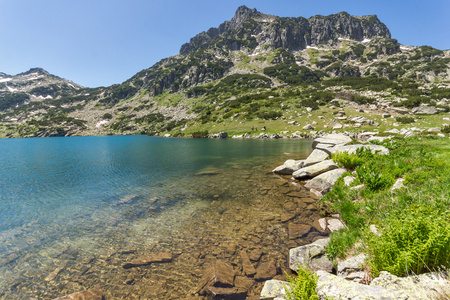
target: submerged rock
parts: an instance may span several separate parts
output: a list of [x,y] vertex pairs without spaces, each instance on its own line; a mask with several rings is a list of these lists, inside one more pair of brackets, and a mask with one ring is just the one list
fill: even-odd
[[92,289],[75,293],[69,295],[54,299],[55,300],[100,300],[104,299],[103,292],[104,291],[100,288],[95,288],[97,289]]
[[123,268],[126,269],[148,265],[154,263],[164,263],[171,262],[173,258],[171,253],[155,253],[153,254],[145,255],[136,259],[133,260],[123,265]]

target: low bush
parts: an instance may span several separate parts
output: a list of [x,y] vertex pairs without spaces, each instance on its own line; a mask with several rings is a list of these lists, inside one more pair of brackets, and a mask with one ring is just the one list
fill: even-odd
[[363,148],[359,148],[361,149],[358,149],[356,154],[350,154],[347,152],[338,152],[334,154],[332,154],[332,159],[340,166],[349,169],[353,170],[357,167],[363,164],[367,161],[367,158],[372,156],[370,149]]
[[407,124],[415,122],[415,119],[412,117],[404,116],[400,116],[402,117],[396,117],[396,121],[401,123],[403,124]]
[[208,131],[206,130],[204,131],[197,131],[192,133],[192,137],[195,138],[206,138],[208,135]]
[[374,191],[380,190],[392,185],[395,180],[388,174],[382,173],[377,170],[371,165],[364,165],[356,168],[356,172],[360,181],[365,184],[368,189]]
[[286,294],[284,299],[289,300],[315,300],[319,299],[318,295],[316,294],[315,290],[317,286],[318,276],[313,273],[308,269],[299,264],[299,268],[297,272],[298,277],[289,276],[287,273],[286,275],[288,282],[288,286],[285,286]]
[[446,133],[449,134],[450,132],[450,127],[449,125],[445,125],[441,130],[442,133]]

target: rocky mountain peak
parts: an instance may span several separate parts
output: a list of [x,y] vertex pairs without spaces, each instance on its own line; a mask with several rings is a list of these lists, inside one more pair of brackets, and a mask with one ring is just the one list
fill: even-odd
[[234,16],[231,20],[230,23],[236,26],[247,20],[252,18],[261,17],[263,14],[256,10],[256,8],[252,9],[249,8],[244,5],[239,7],[238,8]]
[[36,68],[31,68],[27,71],[19,74],[17,75],[28,75],[32,74],[43,75],[47,75],[45,76],[51,75],[50,73],[43,69],[38,67],[34,67]]

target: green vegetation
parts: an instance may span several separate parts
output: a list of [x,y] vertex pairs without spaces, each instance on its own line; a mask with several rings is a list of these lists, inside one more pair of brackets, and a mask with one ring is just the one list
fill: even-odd
[[415,121],[414,117],[402,116],[398,116],[400,117],[396,117],[396,121],[401,123],[404,124],[414,123]]
[[23,93],[8,93],[4,92],[6,93],[0,93],[0,111],[13,107],[17,105],[23,104],[24,102],[29,100],[29,96],[27,94]]
[[313,273],[307,268],[305,268],[300,264],[297,273],[297,277],[293,277],[286,274],[287,279],[289,283],[285,288],[286,294],[285,299],[290,300],[318,300],[319,298],[315,291],[317,286],[318,276]]
[[[377,276],[380,271],[386,270],[398,276],[415,273],[435,271],[442,267],[450,267],[450,189],[450,175],[447,171],[450,167],[450,143],[444,138],[438,139],[434,133],[420,137],[411,137],[407,139],[398,138],[380,143],[391,150],[390,155],[368,155],[363,163],[356,157],[345,157],[339,154],[333,157],[340,163],[356,169],[357,178],[352,185],[364,184],[364,188],[359,191],[345,185],[342,178],[338,180],[333,190],[325,196],[322,202],[324,206],[341,214],[341,218],[346,222],[347,229],[331,235],[331,241],[327,248],[329,257],[345,257],[348,252],[361,250],[369,253],[369,263],[372,275]],[[407,188],[392,192],[391,188],[396,178],[403,178]],[[382,236],[377,236],[369,230],[369,225],[376,225]]]

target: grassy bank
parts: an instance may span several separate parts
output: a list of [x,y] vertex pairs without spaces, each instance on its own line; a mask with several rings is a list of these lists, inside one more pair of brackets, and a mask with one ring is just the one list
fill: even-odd
[[[372,275],[377,276],[381,270],[385,270],[399,276],[423,273],[450,267],[450,141],[448,137],[441,138],[431,134],[404,139],[400,137],[381,143],[392,151],[389,156],[372,155],[364,151],[356,155],[340,155],[334,156],[335,161],[350,170],[348,174],[357,178],[350,186],[346,186],[343,179],[346,175],[339,179],[334,189],[322,199],[323,208],[332,212],[338,212],[347,225],[347,229],[331,234],[331,242],[327,249],[330,257],[341,258],[360,252],[369,254],[369,268]],[[395,191],[391,190],[394,183],[398,178],[403,178],[405,187]],[[376,235],[370,229],[370,225],[375,225],[381,235]],[[362,189],[352,189],[352,187],[364,184]]]

